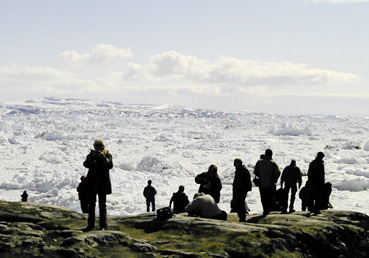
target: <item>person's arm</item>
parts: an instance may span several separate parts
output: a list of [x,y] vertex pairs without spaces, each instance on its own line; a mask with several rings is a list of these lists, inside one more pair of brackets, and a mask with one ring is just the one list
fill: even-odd
[[198,214],[199,208],[198,210],[199,206],[199,201],[196,199],[195,199],[185,207],[185,211],[189,213],[190,214],[196,214],[194,215]]
[[298,170],[298,178],[297,183],[298,181],[299,188],[301,188],[302,182],[302,176],[301,172],[299,168],[297,168]]
[[170,200],[169,205],[170,209],[171,208],[173,200],[174,194],[173,195]]

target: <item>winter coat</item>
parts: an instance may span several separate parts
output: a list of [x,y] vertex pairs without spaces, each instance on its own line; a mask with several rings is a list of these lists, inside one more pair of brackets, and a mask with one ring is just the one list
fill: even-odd
[[286,187],[291,187],[296,186],[297,182],[298,183],[300,187],[302,183],[302,177],[300,169],[298,167],[289,165],[283,170],[281,178],[281,186],[284,182]]
[[260,179],[259,187],[264,188],[270,188],[274,187],[280,175],[280,172],[277,164],[269,157],[270,158],[266,157],[264,159],[260,160],[256,163],[254,172],[256,177]]
[[218,175],[214,176],[216,177],[211,177],[209,172],[203,172],[195,177],[195,182],[199,184],[200,184],[200,186],[198,192],[203,193],[210,194],[214,199],[218,204],[220,200],[220,192],[222,188],[222,184],[220,179]]
[[308,180],[312,189],[321,189],[323,186],[325,182],[325,176],[324,161],[320,159],[316,158],[316,159],[312,161],[309,165],[308,174]]
[[86,179],[84,179],[84,180],[80,182],[77,188],[79,199],[80,200],[87,200],[88,198],[88,190],[86,182]]
[[173,201],[173,211],[176,213],[180,213],[185,211],[185,207],[189,204],[189,201],[187,195],[183,192],[175,192],[177,193],[173,193],[173,195],[170,201],[170,205]]
[[150,185],[149,185],[145,187],[143,193],[144,197],[149,201],[153,201],[155,198],[155,196],[157,192],[155,188]]
[[207,194],[202,194],[197,197],[189,204],[185,207],[185,211],[189,213],[190,214],[197,215],[204,218],[211,218],[220,215],[222,212],[217,205],[217,204],[211,195]]
[[240,167],[236,168],[234,180],[232,185],[233,187],[233,199],[244,198],[246,197],[248,191],[251,191],[252,187],[251,178],[250,174],[247,168],[243,165]]
[[89,195],[98,194],[105,194],[107,195],[112,193],[112,191],[109,170],[113,167],[112,156],[107,149],[100,152],[95,150],[91,150],[90,154],[87,155],[86,159],[83,164],[87,168],[89,169],[86,178],[87,191]]

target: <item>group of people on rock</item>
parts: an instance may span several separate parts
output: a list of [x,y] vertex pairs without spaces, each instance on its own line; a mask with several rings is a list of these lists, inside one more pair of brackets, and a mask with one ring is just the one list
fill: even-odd
[[[257,162],[254,169],[255,178],[251,181],[251,174],[241,159],[237,158],[234,162],[235,172],[232,187],[231,211],[237,213],[240,222],[245,222],[248,209],[246,202],[247,193],[252,190],[252,181],[259,189],[264,217],[274,210],[279,210],[287,214],[287,206],[290,212],[294,212],[294,204],[297,191],[302,186],[302,175],[294,160],[283,170],[282,175],[277,164],[272,158],[273,154],[272,150],[267,149]],[[96,139],[93,145],[94,149],[90,151],[83,164],[89,170],[86,177],[82,176],[78,189],[82,212],[88,213],[88,224],[84,231],[89,231],[95,228],[95,208],[98,195],[100,230],[107,230],[106,196],[112,192],[109,171],[113,167],[112,156],[109,151],[105,149],[105,145],[102,139]],[[200,185],[191,203],[185,193],[183,184],[178,190],[171,198],[169,204],[175,213],[187,212],[191,215],[214,219],[227,220],[227,213],[218,207],[222,184],[215,165],[210,165],[207,172],[203,172],[195,177],[195,182]],[[324,156],[323,152],[318,152],[316,158],[309,164],[308,175],[308,180],[305,185],[300,191],[299,195],[302,200],[302,209],[319,214],[321,209],[326,209],[330,207],[329,198],[332,188],[331,183],[325,183]],[[157,192],[150,179],[142,194],[146,199],[147,212],[155,210],[155,196]],[[276,191],[276,184],[280,177],[281,188]],[[288,197],[290,193],[290,202],[288,207]]]

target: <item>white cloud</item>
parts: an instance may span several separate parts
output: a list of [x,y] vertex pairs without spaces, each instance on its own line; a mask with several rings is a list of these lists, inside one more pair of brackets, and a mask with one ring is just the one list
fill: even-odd
[[91,53],[87,53],[81,54],[76,51],[67,50],[62,52],[60,55],[61,59],[66,63],[73,66],[94,65],[108,65],[116,62],[120,60],[132,57],[131,49],[124,49],[118,48],[112,45],[99,44],[91,49]]
[[288,62],[263,62],[252,60],[243,60],[235,58],[223,57],[214,62],[199,59],[192,56],[187,56],[174,51],[169,51],[151,57],[148,63],[143,65],[137,64],[129,64],[129,69],[125,76],[126,80],[144,80],[148,81],[159,80],[177,80],[195,82],[229,85],[234,85],[246,87],[260,86],[314,84],[325,83],[344,83],[357,81],[358,77],[354,74],[337,72],[329,70],[317,69],[308,68],[306,64],[299,64]]
[[31,92],[35,92],[39,91],[44,92],[59,92],[59,93],[83,91],[90,90],[103,90],[103,88],[95,84],[94,82],[77,78],[73,73],[56,69],[49,67],[27,66],[18,66],[15,64],[8,66],[0,67],[0,88],[24,91]]
[[354,3],[365,2],[369,2],[369,0],[307,0],[312,2],[315,3],[330,3],[334,4],[345,3]]
[[58,70],[50,67],[26,66],[20,67],[15,64],[8,66],[0,67],[0,73],[2,80],[6,80],[17,81],[15,80],[22,81],[33,81],[35,80],[40,81],[44,81],[66,79],[71,78],[72,74],[69,72]]

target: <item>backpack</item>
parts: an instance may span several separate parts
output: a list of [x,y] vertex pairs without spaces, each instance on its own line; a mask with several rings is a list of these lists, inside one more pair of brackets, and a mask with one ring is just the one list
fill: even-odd
[[169,219],[173,217],[174,213],[172,209],[168,207],[163,207],[165,208],[161,208],[156,211],[156,218],[159,220],[165,220]]

